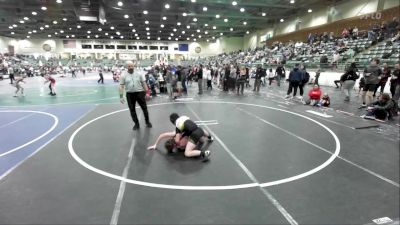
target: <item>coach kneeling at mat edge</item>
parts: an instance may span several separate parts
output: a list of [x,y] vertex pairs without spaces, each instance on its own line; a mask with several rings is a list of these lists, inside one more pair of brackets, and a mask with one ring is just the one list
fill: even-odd
[[133,130],[139,129],[140,127],[136,112],[135,110],[136,102],[138,102],[143,111],[147,127],[151,128],[153,126],[150,122],[147,108],[146,99],[146,93],[148,88],[146,82],[145,75],[134,72],[134,68],[135,64],[131,61],[127,61],[127,67],[128,71],[123,73],[123,74],[120,78],[120,85],[119,89],[120,101],[123,105],[125,101],[123,97],[124,90],[126,90],[126,96],[130,112],[132,119],[135,124]]

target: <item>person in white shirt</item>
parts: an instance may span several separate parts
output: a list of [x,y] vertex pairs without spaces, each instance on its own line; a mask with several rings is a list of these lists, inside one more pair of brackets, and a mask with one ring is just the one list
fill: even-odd
[[211,70],[210,70],[207,68],[205,76],[206,76],[207,82],[207,90],[210,88],[212,91],[212,79]]
[[267,72],[267,76],[266,77],[269,81],[269,85],[271,88],[272,81],[273,81],[275,77],[275,73],[274,75],[273,71],[271,67]]

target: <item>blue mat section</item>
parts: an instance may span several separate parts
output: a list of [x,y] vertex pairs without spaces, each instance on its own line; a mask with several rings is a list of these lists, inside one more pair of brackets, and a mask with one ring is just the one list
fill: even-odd
[[25,110],[40,111],[46,112],[52,114],[58,118],[58,125],[50,133],[38,140],[12,153],[0,157],[0,177],[23,161],[48,142],[59,135],[71,125],[77,121],[88,112],[95,108],[95,105],[65,105],[67,106],[47,107],[39,107],[10,109],[2,109],[1,111],[9,111],[7,112],[0,112],[0,155],[24,144],[40,136],[51,129],[54,123],[53,117],[46,115],[28,112],[16,112]]

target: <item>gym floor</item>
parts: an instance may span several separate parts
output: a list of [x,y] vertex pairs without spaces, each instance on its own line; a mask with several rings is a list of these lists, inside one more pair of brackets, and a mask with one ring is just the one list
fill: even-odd
[[[287,86],[269,88],[263,87],[260,94],[253,93],[251,88],[246,89],[244,96],[221,92],[216,88],[197,97],[197,83],[189,87],[189,95],[173,103],[164,94],[147,101],[153,129],[145,128],[141,109],[137,109],[142,125],[139,131],[132,131],[132,123],[127,106],[118,102],[118,84],[112,82],[111,74],[105,74],[105,85],[97,84],[97,74],[89,73],[84,77],[80,73],[77,79],[67,78],[57,78],[56,97],[47,96],[48,90],[40,77],[26,78],[26,97],[12,97],[15,89],[6,79],[0,82],[0,224],[29,223],[34,224],[375,224],[373,220],[388,217],[391,221],[383,224],[399,224],[399,120],[383,123],[361,119],[355,91],[351,104],[343,103],[341,91],[328,87],[321,88],[330,94],[332,101],[332,108],[326,111],[283,99]],[[160,143],[159,150],[147,150],[161,132],[175,130],[168,117],[173,112],[188,116],[213,134],[215,141],[205,147],[212,151],[211,160],[205,163],[198,159],[186,159],[182,153],[167,154]]]

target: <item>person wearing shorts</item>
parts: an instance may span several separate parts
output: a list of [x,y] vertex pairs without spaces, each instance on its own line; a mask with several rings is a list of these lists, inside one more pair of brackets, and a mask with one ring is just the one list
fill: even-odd
[[207,138],[208,142],[212,142],[214,140],[209,133],[205,130],[201,128],[195,123],[186,116],[180,116],[176,113],[172,113],[170,116],[170,120],[176,127],[175,131],[161,134],[157,139],[155,144],[147,148],[150,149],[156,149],[159,142],[163,139],[170,138],[180,135],[181,138],[188,137],[188,141],[185,147],[184,155],[187,157],[197,157],[199,156],[203,158],[203,161],[207,161],[209,159],[211,152],[208,150],[203,151],[196,149],[198,144],[201,142],[203,137]]
[[360,107],[360,109],[362,108],[366,108],[373,100],[373,94],[375,90],[375,88],[378,84],[380,80],[383,73],[380,67],[379,66],[379,59],[375,58],[371,60],[370,65],[369,67],[365,69],[364,74],[365,80],[365,84],[361,97],[362,103]]

